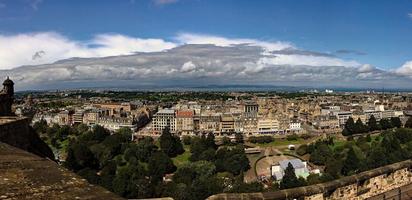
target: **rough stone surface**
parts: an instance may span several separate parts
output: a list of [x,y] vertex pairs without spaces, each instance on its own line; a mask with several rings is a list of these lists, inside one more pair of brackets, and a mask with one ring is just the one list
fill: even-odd
[[272,192],[257,193],[237,194],[220,194],[214,195],[208,198],[210,200],[226,200],[230,199],[259,200],[270,200],[293,199],[318,200],[332,200],[349,199],[354,200],[369,199],[373,200],[384,199],[412,199],[412,160],[407,160],[405,161],[399,162],[354,175],[345,177],[332,181],[324,183],[308,186],[289,189]]
[[7,199],[11,200],[30,199],[42,200],[57,199],[67,200],[78,199],[103,199],[101,200],[123,199],[101,187],[89,184],[88,182],[75,174],[65,169],[54,162],[6,144],[0,142],[0,199]]
[[6,143],[24,150],[33,153],[42,157],[46,157],[50,159],[54,160],[54,156],[52,151],[44,141],[42,141],[38,135],[29,124],[28,119],[23,117],[9,116],[0,116],[0,142]]

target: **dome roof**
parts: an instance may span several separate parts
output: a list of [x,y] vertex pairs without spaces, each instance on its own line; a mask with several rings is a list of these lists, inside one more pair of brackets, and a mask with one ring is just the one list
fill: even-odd
[[9,79],[9,77],[7,77],[7,78],[3,83],[3,85],[14,85],[14,82],[13,81]]

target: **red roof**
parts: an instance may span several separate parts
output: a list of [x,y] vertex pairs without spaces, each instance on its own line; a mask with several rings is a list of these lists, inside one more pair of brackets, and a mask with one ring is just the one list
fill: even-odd
[[180,118],[187,117],[193,117],[194,113],[192,110],[178,110],[176,113],[176,117],[182,117]]

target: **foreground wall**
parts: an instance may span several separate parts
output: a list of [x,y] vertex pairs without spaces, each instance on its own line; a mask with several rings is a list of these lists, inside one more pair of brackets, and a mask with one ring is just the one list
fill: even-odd
[[277,191],[276,192],[256,193],[234,194],[220,194],[214,195],[208,198],[209,200],[238,199],[254,199],[258,200],[265,199],[269,200],[292,199],[319,200],[351,199],[355,200],[366,199],[376,200],[381,199],[412,199],[412,160],[408,160],[396,163],[360,173],[355,175],[350,176],[324,183],[308,186]]
[[52,151],[45,142],[44,143],[29,124],[28,118],[20,117],[6,117],[2,116],[0,119],[0,142],[3,142],[21,149],[38,155],[42,157],[46,157],[54,161],[54,156]]

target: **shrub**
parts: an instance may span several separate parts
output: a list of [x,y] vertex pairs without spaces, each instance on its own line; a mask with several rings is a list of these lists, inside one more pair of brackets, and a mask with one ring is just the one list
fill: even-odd
[[248,141],[252,143],[258,143],[260,144],[265,143],[269,143],[274,141],[274,138],[271,136],[252,136],[250,137],[249,137]]

